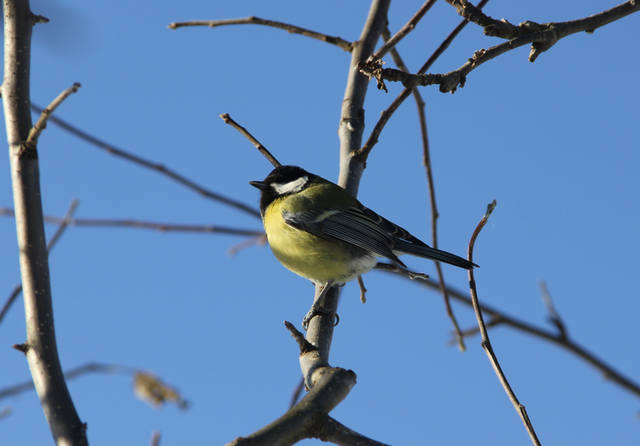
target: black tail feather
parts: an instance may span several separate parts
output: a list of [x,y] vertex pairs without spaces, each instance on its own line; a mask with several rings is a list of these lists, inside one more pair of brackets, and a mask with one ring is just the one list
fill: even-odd
[[439,261],[466,269],[471,269],[479,266],[467,260],[454,254],[427,246],[423,246],[401,240],[397,240],[393,249],[401,253],[405,253]]

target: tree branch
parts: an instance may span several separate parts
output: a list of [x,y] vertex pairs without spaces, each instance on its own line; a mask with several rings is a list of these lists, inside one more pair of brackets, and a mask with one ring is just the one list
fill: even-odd
[[168,28],[175,29],[183,27],[204,26],[212,28],[217,27],[231,25],[240,25],[249,24],[262,25],[284,30],[292,34],[298,34],[338,46],[347,52],[351,52],[354,44],[336,36],[331,36],[304,28],[282,22],[265,19],[253,16],[248,17],[233,19],[204,21],[204,20],[181,22],[173,22],[168,25]]
[[[58,220],[59,226],[47,244],[47,254],[49,254],[68,226],[73,214],[76,209],[78,204],[77,200],[73,200],[65,216]],[[14,288],[5,302],[5,303],[0,311],[0,324],[15,301],[22,291],[22,283],[18,283]],[[0,216],[2,214],[3,209],[0,209]],[[14,215],[13,210],[10,215]]]
[[338,404],[345,398],[356,381],[356,375],[351,371],[338,368],[324,367],[316,370],[313,378],[314,386],[305,397],[281,417],[248,437],[240,437],[229,443],[228,446],[273,445],[290,445],[304,438],[311,438],[325,421],[325,416]]
[[[405,25],[392,36],[386,37],[384,38],[385,42],[383,46],[372,55],[366,60],[373,60],[380,59],[393,48],[410,32],[416,27],[418,23],[430,8],[435,4],[436,0],[427,0],[409,20]],[[385,26],[386,31],[388,32],[387,26]]]
[[[131,219],[104,219],[82,218],[70,218],[45,215],[43,220],[47,223],[64,223],[71,226],[100,227],[123,227],[154,230],[163,232],[167,231],[171,231],[199,233],[218,233],[223,234],[254,237],[264,235],[264,231],[261,230],[237,228],[219,225],[202,225],[155,222]],[[4,208],[0,208],[0,216],[14,216],[13,209]]]
[[[342,107],[339,127],[340,149],[340,168],[338,184],[353,195],[357,195],[358,185],[365,165],[349,155],[355,150],[360,146],[364,125],[364,110],[363,106],[367,88],[368,80],[358,72],[356,67],[372,53],[386,22],[388,7],[391,0],[372,0],[368,16],[359,39],[353,50]],[[318,348],[318,355],[310,361],[306,358],[306,363],[301,363],[305,382],[309,383],[309,377],[304,370],[312,372],[319,367],[329,364],[329,356],[334,326],[334,316],[337,310],[340,288],[334,287],[326,294],[324,308],[328,314],[315,316],[310,322],[306,337],[309,342]],[[319,295],[317,288],[315,295]]]
[[[476,286],[473,269],[469,269],[468,273],[472,305],[475,313],[482,340],[481,344],[498,378],[514,407],[520,416],[533,444],[539,446],[540,444],[524,405],[520,403],[510,385],[501,367],[492,347],[484,321],[477,294]],[[470,239],[468,247],[468,260],[472,263],[473,257],[473,250],[476,239],[497,204],[495,200],[487,206],[487,211],[477,226]]]
[[[636,0],[630,0],[613,8],[585,18],[564,22],[556,22],[541,24],[529,21],[524,22],[516,27],[516,31],[500,31],[497,23],[507,26],[508,22],[499,22],[494,19],[486,20],[484,14],[478,15],[466,13],[469,17],[473,17],[477,22],[486,26],[485,31],[511,36],[517,36],[505,42],[486,49],[477,50],[469,60],[458,69],[442,74],[408,74],[399,70],[382,68],[380,60],[361,64],[359,68],[362,73],[377,79],[379,88],[385,88],[384,81],[399,81],[407,88],[413,88],[417,86],[438,85],[441,92],[454,92],[459,87],[464,87],[467,75],[478,66],[507,52],[524,45],[532,43],[528,61],[534,62],[539,55],[550,48],[560,39],[579,32],[586,32],[591,33],[596,29],[640,10],[640,3]],[[468,3],[457,0],[452,2],[457,4]]]
[[[411,88],[406,88],[401,93],[392,103],[389,107],[382,112],[380,117],[370,135],[364,145],[360,148],[352,152],[350,156],[358,158],[362,163],[366,163],[366,159],[373,148],[378,141],[379,136],[386,124],[393,114],[404,101],[412,92]],[[468,20],[463,19],[444,40],[418,71],[418,73],[425,73],[431,66],[449,46],[454,39],[455,39],[468,23]],[[482,8],[489,0],[481,0],[476,7]]]
[[32,14],[27,0],[4,0],[4,77],[2,85],[2,94],[11,168],[13,192],[16,214],[16,227],[20,258],[21,279],[24,291],[25,312],[27,331],[26,355],[35,387],[55,441],[60,444],[87,445],[86,426],[79,418],[66,385],[58,357],[53,318],[52,300],[42,210],[37,149],[35,145],[30,147],[26,142],[33,127],[29,110],[30,46],[32,27],[34,23],[41,20]]
[[46,127],[47,122],[50,116],[63,101],[72,94],[76,92],[81,86],[81,84],[76,82],[70,87],[62,92],[58,97],[53,100],[49,106],[42,110],[40,117],[30,131],[25,144],[30,147],[36,146],[39,136]]
[[[198,193],[206,198],[219,202],[258,218],[260,218],[260,212],[253,207],[212,191],[198,184],[173,170],[166,167],[162,164],[140,157],[108,143],[79,129],[66,121],[51,115],[48,120],[70,133],[96,147],[103,150],[112,155],[119,157],[166,176],[178,183]],[[37,112],[42,114],[43,109],[35,104],[31,104],[31,108]]]
[[[430,155],[424,99],[418,89],[411,89],[416,103],[420,126],[420,132],[423,149],[423,163],[425,167],[428,187],[429,199],[431,211],[432,246],[437,249],[438,248],[437,229],[437,221],[439,214],[437,209],[435,191]],[[455,334],[460,351],[464,352],[466,349],[463,335],[450,303],[450,299],[447,292],[441,265],[436,259],[434,262],[441,287],[446,312],[453,325]],[[408,72],[408,68],[403,61],[396,48],[391,48],[391,54],[395,64],[403,71]],[[387,27],[383,32],[383,38],[387,40],[390,34]]]
[[267,160],[275,167],[281,166],[281,164],[270,152],[267,148],[263,145],[245,128],[232,119],[228,113],[223,114],[219,115],[220,117],[225,123],[230,125],[237,130],[250,141]]
[[[490,316],[496,320],[496,325],[503,325],[524,333],[551,343],[570,352],[601,372],[606,379],[616,384],[640,398],[640,384],[631,379],[623,374],[594,353],[569,338],[563,338],[557,330],[551,331],[536,326],[518,318],[507,314],[489,305],[480,303],[482,313]],[[471,300],[465,292],[448,286],[447,291],[452,299],[468,306],[472,306]],[[407,279],[416,279],[405,271],[386,264],[377,264],[376,269],[388,272]],[[433,290],[439,290],[439,283],[434,280],[425,278],[417,282]],[[466,336],[472,334],[470,329]]]

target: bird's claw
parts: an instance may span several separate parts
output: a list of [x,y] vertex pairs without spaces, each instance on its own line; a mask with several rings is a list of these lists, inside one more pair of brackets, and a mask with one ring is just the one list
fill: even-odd
[[[324,309],[319,307],[316,308],[312,307],[309,311],[304,317],[302,321],[302,327],[306,332],[310,323],[313,318],[318,315],[323,316],[327,316],[332,313]],[[335,319],[334,326],[337,326],[340,321],[340,318],[337,312],[334,315]]]

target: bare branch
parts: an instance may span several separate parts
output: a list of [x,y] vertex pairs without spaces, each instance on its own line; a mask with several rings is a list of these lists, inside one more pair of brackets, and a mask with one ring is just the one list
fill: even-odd
[[[48,223],[64,223],[71,226],[100,227],[123,227],[154,230],[164,232],[170,231],[204,233],[214,233],[254,237],[264,236],[264,231],[260,230],[236,228],[219,225],[206,225],[184,224],[157,222],[146,221],[131,219],[103,219],[81,218],[63,218],[45,215],[44,220]],[[0,208],[0,216],[14,216],[13,210],[5,208]]]
[[[378,141],[379,136],[390,118],[400,105],[412,92],[411,88],[406,88],[401,93],[392,103],[389,107],[382,112],[378,121],[364,145],[360,148],[352,152],[350,156],[358,158],[362,163],[366,163],[366,160],[370,152]],[[425,73],[431,66],[449,46],[453,40],[457,37],[464,27],[468,24],[468,20],[463,19],[444,40],[418,71],[418,73]],[[481,0],[476,7],[482,8],[489,0]]]
[[31,148],[26,144],[32,125],[29,108],[30,100],[30,48],[32,25],[41,19],[31,13],[28,0],[4,0],[4,76],[2,86],[2,94],[11,168],[13,195],[16,212],[16,228],[20,259],[21,279],[23,287],[27,332],[26,355],[35,387],[54,439],[59,444],[87,445],[86,425],[81,422],[67,388],[58,356],[53,317],[53,310],[47,251],[42,210],[37,149],[35,143]]
[[265,19],[252,16],[250,17],[233,19],[219,20],[213,20],[207,21],[201,20],[182,22],[174,22],[169,24],[167,28],[174,29],[183,27],[204,26],[212,28],[217,27],[231,25],[243,25],[248,24],[261,25],[281,29],[293,34],[298,34],[325,42],[339,47],[348,52],[352,52],[353,43],[336,36],[331,36],[304,28],[282,22]]
[[558,330],[559,335],[563,339],[568,339],[568,332],[564,323],[564,322],[555,308],[549,291],[547,285],[545,281],[541,281],[539,285],[541,290],[543,300],[547,309],[549,314],[549,318],[551,322]]
[[[75,211],[78,204],[78,200],[73,200],[65,216],[58,220],[59,226],[47,244],[47,253],[49,254],[68,226]],[[0,323],[2,322],[8,311],[22,291],[22,283],[18,283],[14,288],[5,302],[5,303],[0,311]],[[3,215],[4,209],[0,209],[0,215]],[[10,215],[14,215],[13,210],[10,210]]]
[[25,144],[28,146],[35,146],[41,133],[46,127],[47,122],[50,116],[55,110],[67,97],[76,92],[81,86],[81,84],[76,82],[72,86],[65,90],[48,105],[42,112],[38,120],[30,131]]
[[422,280],[426,280],[430,277],[426,274],[412,271],[401,267],[395,264],[379,262],[375,265],[375,269],[397,273],[411,280],[415,280],[417,279]]
[[270,153],[268,149],[261,144],[255,137],[242,126],[240,125],[231,118],[229,114],[225,113],[218,116],[226,123],[230,125],[237,130],[250,141],[267,160],[275,167],[281,166],[281,163]]
[[[591,33],[596,29],[640,10],[640,2],[633,0],[629,1],[603,12],[584,18],[570,21],[541,24],[529,21],[524,22],[517,27],[517,37],[487,49],[477,50],[469,60],[456,70],[442,74],[408,74],[399,70],[382,68],[380,61],[374,61],[359,65],[361,72],[377,79],[379,88],[384,88],[384,81],[399,81],[407,88],[438,84],[440,92],[455,92],[458,86],[463,87],[466,81],[466,76],[473,70],[482,64],[498,56],[521,46],[532,43],[531,50],[529,54],[529,61],[534,62],[539,55],[550,48],[560,39],[579,32],[586,32]],[[496,29],[494,25],[486,25],[492,30]]]
[[321,423],[317,423],[318,429],[313,433],[313,437],[328,442],[338,445],[351,446],[387,446],[387,445],[364,436],[348,428],[331,417],[326,416],[324,421]]
[[501,37],[507,39],[512,39],[518,36],[518,28],[510,23],[506,19],[498,20],[494,19],[484,14],[481,9],[473,5],[466,0],[445,0],[450,4],[455,7],[459,15],[470,21],[482,26],[486,35]]
[[[469,269],[468,273],[472,305],[476,316],[482,339],[481,344],[487,355],[491,364],[503,387],[514,407],[520,416],[533,444],[539,446],[540,444],[524,405],[520,403],[510,385],[501,367],[492,347],[484,321],[477,294],[476,286],[473,269]],[[471,263],[473,259],[473,250],[476,238],[488,220],[489,217],[496,205],[495,199],[487,208],[487,211],[477,226],[472,235],[468,247],[468,259]]]
[[[640,397],[640,383],[636,382],[616,369],[594,353],[571,339],[564,339],[557,332],[538,327],[514,316],[509,315],[494,307],[480,302],[479,306],[483,313],[499,320],[499,325],[503,325],[524,333],[551,343],[570,352],[601,372],[605,378],[637,396]],[[473,303],[466,292],[447,286],[448,293],[453,300],[471,307]],[[400,277],[412,279],[407,272],[386,264],[377,264],[376,269],[395,274]],[[429,279],[425,279],[418,282],[424,286],[433,290],[439,290],[439,282]],[[474,334],[469,330],[465,333],[465,337]]]
[[345,398],[357,380],[354,372],[338,368],[322,367],[314,371],[314,386],[305,397],[281,417],[263,428],[247,437],[240,437],[229,443],[228,446],[267,445],[279,445],[292,444],[304,438],[311,438],[322,424],[326,423],[326,415]]
[[[342,106],[340,122],[338,132],[340,140],[340,170],[338,184],[353,195],[357,195],[359,181],[364,168],[364,164],[350,157],[350,153],[360,147],[364,125],[364,110],[363,106],[368,84],[367,78],[360,74],[356,68],[361,61],[365,60],[373,51],[385,24],[390,0],[372,0],[368,15],[359,39],[353,49]],[[306,384],[310,382],[310,375],[315,370],[327,365],[328,361],[334,327],[334,316],[338,307],[339,287],[332,287],[324,298],[324,309],[327,314],[317,316],[312,319],[309,325],[306,338],[310,343],[318,348],[317,356],[304,355],[300,357],[301,367]],[[316,286],[316,296],[320,295]]]
[[160,445],[161,433],[158,431],[153,430],[152,435],[150,442],[150,446],[158,446]]
[[[92,373],[113,374],[121,374],[129,376],[133,378],[134,386],[134,392],[138,397],[155,406],[169,402],[175,402],[178,407],[182,409],[188,408],[189,403],[181,397],[177,391],[163,382],[154,375],[147,371],[137,368],[114,364],[110,364],[95,362],[90,362],[85,364],[78,366],[64,373],[65,379],[70,380]],[[34,389],[33,381],[27,381],[0,389],[0,400],[20,394]]]
[[298,401],[299,400],[303,390],[305,389],[304,383],[304,379],[300,379],[293,392],[291,398],[289,408],[292,408]]
[[340,142],[340,168],[338,184],[353,195],[357,196],[359,182],[365,166],[364,161],[353,157],[352,153],[360,147],[364,128],[364,111],[363,107],[368,85],[368,79],[357,71],[357,67],[371,55],[387,21],[387,16],[390,0],[372,0],[368,16],[360,37],[353,51],[349,68],[346,88],[342,103],[341,116],[338,131]]
[[[416,27],[418,23],[426,13],[436,2],[436,0],[427,0],[400,30],[390,37],[384,37],[385,42],[383,46],[377,50],[374,54],[369,57],[368,60],[372,60],[381,59],[389,50],[393,48],[410,32]],[[387,33],[388,29],[386,29]]]
[[[439,215],[436,203],[435,190],[431,165],[430,158],[425,108],[425,103],[419,90],[414,88],[412,92],[416,103],[420,125],[420,131],[423,148],[423,161],[426,171],[431,212],[432,246],[437,249],[438,248],[437,229],[437,219]],[[460,351],[464,352],[466,349],[463,335],[450,303],[450,299],[447,292],[441,265],[436,259],[434,261],[443,296],[446,312],[453,325]],[[393,60],[398,67],[405,72],[409,71],[396,48],[392,48],[391,53]],[[383,32],[383,37],[385,40],[389,39],[390,34],[387,27]]]
[[[260,218],[260,212],[251,206],[212,191],[190,180],[173,170],[161,164],[140,157],[108,143],[79,129],[66,121],[51,115],[48,120],[70,133],[98,148],[104,150],[108,153],[139,165],[148,169],[153,170],[198,193],[207,198],[221,203],[244,212],[255,217]],[[31,108],[40,114],[44,110],[35,104],[31,104]]]

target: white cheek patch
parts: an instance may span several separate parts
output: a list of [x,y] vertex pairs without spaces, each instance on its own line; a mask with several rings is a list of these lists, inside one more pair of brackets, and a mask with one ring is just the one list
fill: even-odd
[[291,182],[283,183],[272,183],[271,186],[276,193],[280,195],[290,193],[295,193],[301,190],[307,184],[308,180],[308,176],[303,176]]

